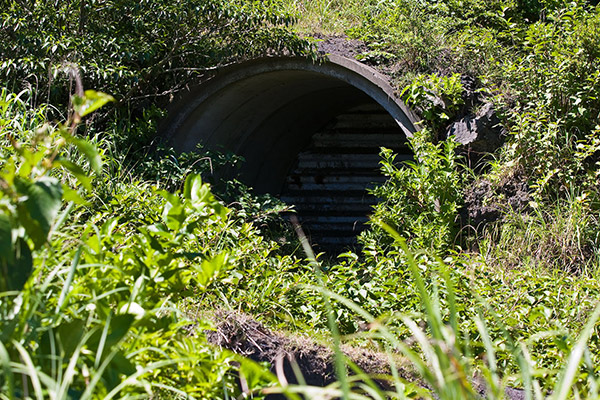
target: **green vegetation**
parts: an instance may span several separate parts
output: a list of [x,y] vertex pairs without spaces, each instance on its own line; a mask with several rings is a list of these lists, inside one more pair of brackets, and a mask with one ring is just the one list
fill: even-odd
[[[237,1],[4,1],[0,16],[0,399],[165,398],[263,398],[267,392],[314,398],[479,398],[477,381],[486,387],[485,398],[503,398],[507,385],[524,389],[527,399],[599,398],[600,342],[598,319],[600,244],[600,8],[586,1],[543,0]],[[399,168],[391,151],[382,149],[382,172],[389,179],[373,192],[383,200],[373,211],[370,229],[360,237],[361,248],[325,262],[305,251],[277,214],[287,207],[268,197],[256,197],[238,182],[203,181],[202,173],[241,160],[204,150],[181,155],[155,141],[154,133],[172,95],[215,67],[258,55],[293,54],[316,58],[313,47],[303,36],[313,33],[345,34],[365,42],[367,49],[357,58],[390,72],[404,100],[423,116],[422,129],[410,142],[416,159]],[[219,308],[245,312],[269,326],[335,344],[337,381],[327,388],[280,384],[268,367],[209,344],[210,316]],[[447,125],[471,110],[463,97],[463,76],[474,78],[477,95],[493,104],[508,135],[497,153],[480,155],[473,171],[468,156],[453,139],[443,140]],[[388,354],[390,386],[376,384],[338,351],[342,342]],[[493,209],[496,217],[474,227],[460,212],[471,204]],[[516,205],[505,190],[512,185],[526,188],[526,197]],[[418,374],[420,381],[404,380],[398,368]],[[474,189],[485,188],[484,194],[467,204]],[[274,239],[287,234],[285,246]]]

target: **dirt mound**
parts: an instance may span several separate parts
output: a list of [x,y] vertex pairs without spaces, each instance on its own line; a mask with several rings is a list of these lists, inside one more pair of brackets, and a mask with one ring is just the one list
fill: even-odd
[[[322,387],[335,382],[334,361],[334,352],[327,347],[305,338],[289,336],[271,331],[249,316],[240,313],[225,311],[218,311],[212,317],[216,330],[205,332],[209,342],[258,362],[267,362],[271,364],[271,370],[278,378],[282,384],[299,384],[295,369],[301,373],[306,385]],[[387,354],[342,345],[342,350],[348,359],[368,375],[377,377],[390,376],[389,358]],[[408,368],[401,357],[396,357],[399,376],[407,382],[414,382],[418,386],[426,388],[427,386],[416,374]],[[524,393],[521,389],[505,388],[506,398],[510,400],[524,400]],[[390,381],[375,379],[382,390],[393,390]],[[485,395],[485,385],[483,381],[479,382],[475,379],[474,386],[480,394]],[[269,400],[280,399],[284,400],[288,398],[281,395],[268,395]]]
[[328,36],[320,34],[315,34],[311,36],[319,41],[316,44],[318,50],[322,55],[333,54],[350,58],[355,58],[356,56],[368,51],[368,48],[364,42],[356,39],[350,39],[345,36]]
[[[269,330],[253,319],[243,314],[231,312],[217,312],[214,319],[217,330],[206,332],[209,342],[227,349],[258,362],[269,362],[272,366],[272,372],[277,375],[280,381],[295,384],[299,383],[294,368],[294,364],[301,373],[303,378],[307,385],[323,387],[335,381],[334,362],[334,352],[329,348],[302,337],[289,337]],[[370,376],[388,376],[392,373],[389,368],[389,359],[387,355],[363,349],[359,349],[343,345],[342,350],[349,360]],[[405,379],[415,381],[416,377],[406,371],[400,371],[401,376]],[[391,389],[390,385],[386,381],[377,380],[382,389]]]

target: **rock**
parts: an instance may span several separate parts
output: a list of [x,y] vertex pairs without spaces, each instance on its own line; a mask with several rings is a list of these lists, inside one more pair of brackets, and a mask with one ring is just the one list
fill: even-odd
[[463,91],[461,95],[464,104],[463,109],[464,111],[473,109],[476,105],[481,103],[480,94],[477,90],[477,83],[476,79],[468,75],[461,75],[461,84],[463,88]]
[[505,178],[502,182],[493,183],[486,179],[482,179],[475,182],[467,189],[464,198],[464,203],[461,213],[461,218],[463,226],[469,225],[475,227],[479,232],[486,224],[501,220],[506,212],[513,211],[518,212],[528,209],[531,198],[525,177],[518,175]]
[[493,105],[487,102],[475,115],[471,114],[453,123],[447,131],[447,137],[454,136],[458,142],[469,147],[471,151],[482,153],[492,153],[503,144],[506,133],[504,128],[500,125],[500,121],[495,112]]

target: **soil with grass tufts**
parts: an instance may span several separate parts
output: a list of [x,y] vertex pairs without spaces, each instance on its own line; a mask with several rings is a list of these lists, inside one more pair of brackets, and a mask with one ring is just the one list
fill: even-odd
[[[240,313],[227,311],[217,311],[212,318],[215,324],[215,331],[205,331],[209,342],[258,362],[268,362],[271,366],[271,372],[275,374],[282,385],[302,383],[311,386],[323,387],[336,381],[334,366],[334,352],[329,348],[312,340],[271,331],[249,316]],[[350,362],[354,364],[369,377],[378,377],[374,380],[382,390],[394,390],[391,381],[382,378],[391,375],[389,354],[343,345],[342,350]],[[398,356],[394,356],[401,380],[411,382],[419,387],[426,388],[426,384],[407,366],[411,365]],[[523,390],[506,388],[506,398],[510,400],[521,400],[525,398]],[[473,385],[480,394],[485,395],[485,383],[474,380]],[[267,395],[268,400],[287,399],[284,395]]]
[[[271,331],[255,320],[248,316],[239,313],[220,311],[215,314],[214,319],[217,330],[206,332],[209,342],[258,362],[269,362],[272,366],[271,371],[276,375],[282,384],[297,384],[304,381],[306,385],[323,387],[336,381],[334,366],[334,352],[327,347],[305,338],[288,336],[283,334]],[[351,362],[355,364],[369,376],[390,376],[389,359],[387,354],[346,346],[341,349]],[[405,370],[399,370],[400,377],[408,381],[418,381],[416,375]],[[377,383],[381,389],[387,390],[392,388],[388,381],[377,379]],[[294,367],[302,374],[300,378],[294,370]],[[269,399],[286,398],[270,396]]]
[[350,39],[345,36],[330,36],[319,34],[315,34],[310,36],[317,40],[316,46],[320,54],[324,55],[333,54],[349,58],[355,58],[359,55],[369,50],[368,47],[363,41],[355,39]]

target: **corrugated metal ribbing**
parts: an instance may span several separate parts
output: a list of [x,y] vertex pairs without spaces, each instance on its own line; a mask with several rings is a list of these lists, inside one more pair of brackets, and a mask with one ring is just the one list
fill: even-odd
[[295,166],[288,175],[281,199],[290,204],[294,204],[300,220],[312,243],[318,251],[338,251],[356,243],[356,236],[363,230],[372,206],[377,201],[366,190],[385,180],[379,170],[379,155],[380,147],[391,148],[398,153],[397,161],[412,159],[412,154],[406,143],[406,137],[396,122],[383,108],[376,104],[367,104],[347,111],[339,115],[325,127],[313,135],[310,146],[299,154]]

